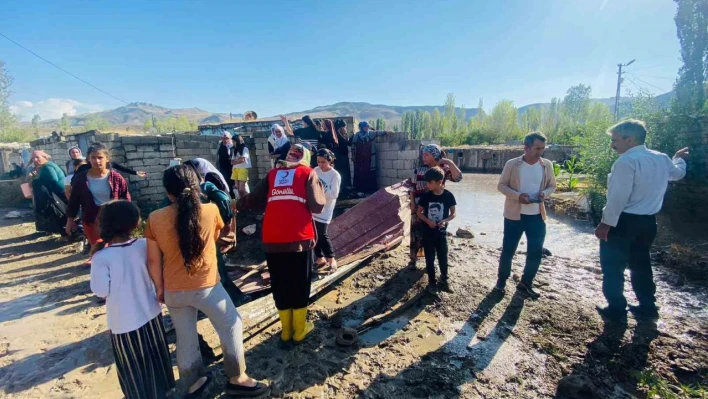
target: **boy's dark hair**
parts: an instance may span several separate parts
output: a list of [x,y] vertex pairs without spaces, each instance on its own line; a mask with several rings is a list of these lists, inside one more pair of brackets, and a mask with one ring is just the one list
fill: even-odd
[[137,206],[131,202],[126,200],[114,200],[103,205],[98,216],[98,225],[102,242],[97,243],[91,250],[92,254],[104,248],[116,237],[127,238],[138,225],[140,218],[140,212]]
[[163,185],[167,192],[176,198],[178,212],[176,227],[178,235],[178,242],[187,272],[191,274],[191,267],[202,258],[202,254],[206,246],[206,242],[202,238],[200,232],[200,223],[201,205],[199,184],[200,180],[196,172],[189,166],[183,164],[168,168],[163,175]]
[[443,181],[444,179],[444,173],[442,169],[438,167],[434,167],[426,171],[424,175],[424,179],[426,182],[433,181]]
[[87,159],[81,158],[77,159],[74,159],[72,163],[72,166],[75,168],[88,162],[85,160]]

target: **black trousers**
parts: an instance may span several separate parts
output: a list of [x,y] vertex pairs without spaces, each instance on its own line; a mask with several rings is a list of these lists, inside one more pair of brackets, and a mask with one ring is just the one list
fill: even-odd
[[600,241],[600,259],[603,276],[603,293],[610,308],[623,312],[628,304],[623,293],[624,287],[624,273],[627,266],[629,266],[632,287],[641,307],[655,308],[655,296],[656,288],[651,267],[650,254],[650,249],[657,232],[656,215],[638,215],[622,213],[616,227],[611,228],[608,235],[608,241]]
[[426,227],[422,236],[422,244],[425,252],[426,270],[430,283],[434,284],[436,281],[434,261],[437,253],[438,262],[440,270],[441,279],[446,280],[448,275],[448,250],[447,235],[446,231],[434,230]]
[[309,250],[304,252],[270,253],[266,253],[266,261],[270,275],[272,291],[277,310],[298,309],[308,307],[311,283],[311,270],[313,263],[313,252]]
[[334,249],[330,238],[328,234],[328,228],[329,224],[315,221],[315,225],[317,234],[317,242],[315,248],[315,258],[334,258]]
[[541,215],[526,215],[522,214],[520,220],[517,221],[504,218],[504,230],[502,252],[500,257],[498,273],[498,282],[504,284],[511,274],[512,260],[515,254],[522,235],[526,233],[527,243],[527,250],[526,261],[521,281],[529,285],[531,285],[539,269],[541,261],[546,232],[546,225]]
[[235,199],[235,195],[234,191],[235,183],[230,177],[232,172],[231,170],[220,170],[220,171],[224,177],[228,185],[228,192],[232,199]]

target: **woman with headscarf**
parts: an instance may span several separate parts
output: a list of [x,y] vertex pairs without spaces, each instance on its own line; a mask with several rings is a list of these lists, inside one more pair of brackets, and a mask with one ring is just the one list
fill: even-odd
[[273,124],[271,127],[271,134],[268,139],[268,146],[269,152],[271,159],[275,162],[285,160],[290,149],[291,144],[288,138],[285,134],[283,127],[277,124]]
[[352,147],[352,154],[354,161],[354,188],[359,191],[364,192],[373,192],[378,189],[376,171],[376,152],[375,139],[393,132],[387,131],[383,131],[371,130],[368,122],[363,121],[359,123],[359,131],[352,136],[350,143]]
[[417,219],[417,205],[420,197],[428,191],[426,182],[424,178],[426,172],[433,167],[440,167],[444,172],[443,184],[448,180],[455,182],[461,181],[463,177],[462,173],[458,166],[452,161],[446,158],[445,152],[436,144],[430,144],[421,148],[421,156],[419,160],[419,165],[415,168],[410,183],[412,187],[410,202],[412,215],[411,224],[410,247],[410,259],[409,268],[415,269],[419,250],[422,246],[423,223]]
[[203,158],[194,158],[191,162],[196,168],[198,172],[205,181],[214,184],[218,189],[227,193],[228,195],[229,187],[227,181],[220,171],[212,164],[207,160]]
[[338,147],[333,150],[336,157],[334,167],[339,173],[341,177],[342,189],[339,193],[347,193],[348,189],[351,184],[351,171],[349,153],[349,149],[347,129],[347,123],[342,119],[337,119],[334,123],[334,127],[339,143]]
[[37,232],[58,233],[63,233],[62,225],[66,222],[65,207],[68,201],[65,194],[64,185],[64,173],[58,165],[50,161],[51,157],[44,151],[39,150],[32,152],[31,161],[34,165],[36,169],[29,175],[35,178],[31,182],[35,210],[35,223]]
[[239,200],[236,205],[237,210],[247,210],[265,206],[265,214],[262,231],[262,242],[271,279],[271,286],[276,307],[278,311],[282,328],[281,339],[285,343],[293,340],[297,343],[303,340],[314,328],[313,324],[307,321],[307,306],[309,302],[311,271],[313,264],[313,249],[316,243],[316,231],[313,221],[313,215],[323,211],[326,201],[324,190],[315,171],[310,167],[309,152],[301,144],[295,144],[291,148],[285,161],[279,161],[266,177],[259,182],[252,192]]
[[74,174],[74,170],[73,165],[74,160],[83,159],[84,159],[81,149],[77,146],[72,146],[74,147],[69,148],[68,153],[70,158],[66,163],[66,174],[68,175],[72,175]]

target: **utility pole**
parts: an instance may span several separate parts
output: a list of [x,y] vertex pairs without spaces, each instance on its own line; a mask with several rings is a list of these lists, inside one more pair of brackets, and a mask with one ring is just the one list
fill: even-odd
[[619,106],[621,93],[622,73],[623,73],[622,68],[630,65],[635,62],[635,58],[629,62],[625,64],[617,64],[618,68],[618,78],[617,82],[616,95],[614,112],[615,116],[615,120],[617,120],[619,116]]

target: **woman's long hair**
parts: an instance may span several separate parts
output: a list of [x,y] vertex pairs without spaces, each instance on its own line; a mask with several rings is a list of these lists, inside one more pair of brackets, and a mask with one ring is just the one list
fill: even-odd
[[199,184],[200,180],[197,174],[189,165],[179,165],[168,168],[163,175],[163,185],[167,193],[175,197],[178,209],[177,214],[177,229],[180,251],[182,255],[187,272],[191,274],[192,267],[201,258],[207,243],[201,238],[200,218],[201,210],[200,191]]
[[234,138],[234,145],[235,151],[239,156],[243,156],[243,152],[246,147],[244,140],[240,135],[236,135]]
[[99,234],[102,241],[98,243],[92,248],[91,253],[92,254],[106,247],[110,242],[116,238],[129,238],[132,232],[137,226],[140,220],[140,212],[137,206],[129,201],[125,200],[115,200],[107,203],[102,206],[98,217]]
[[306,115],[302,117],[302,121],[308,126],[314,129],[316,129],[316,125],[313,121],[309,115]]
[[335,145],[339,144],[338,140],[338,136],[335,129],[334,124],[331,120],[327,119],[323,121],[326,129],[332,136],[333,141]]

